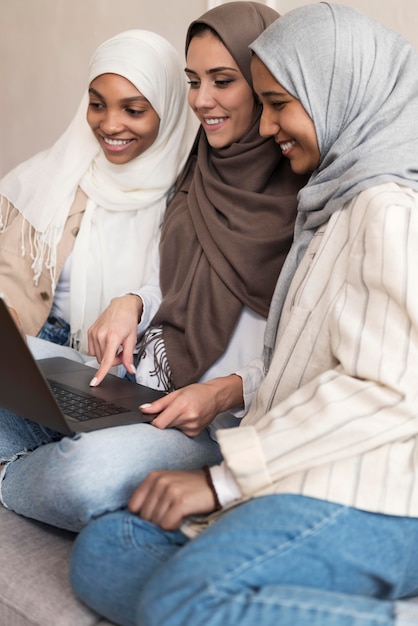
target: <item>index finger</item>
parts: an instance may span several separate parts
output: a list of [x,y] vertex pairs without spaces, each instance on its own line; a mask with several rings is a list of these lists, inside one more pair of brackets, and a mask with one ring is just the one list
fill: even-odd
[[108,347],[105,352],[99,367],[95,375],[90,382],[90,386],[94,387],[99,385],[114,365],[120,365],[120,359],[117,354]]

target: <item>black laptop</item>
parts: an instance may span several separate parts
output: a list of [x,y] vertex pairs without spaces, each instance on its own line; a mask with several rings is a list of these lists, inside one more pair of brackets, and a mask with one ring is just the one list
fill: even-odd
[[35,360],[9,312],[4,300],[0,298],[0,407],[10,410],[31,420],[67,435],[77,432],[85,432],[109,427],[150,421],[155,416],[142,414],[138,407],[162,397],[164,393],[108,374],[98,387],[90,387],[89,383],[94,376],[94,368],[62,357]]

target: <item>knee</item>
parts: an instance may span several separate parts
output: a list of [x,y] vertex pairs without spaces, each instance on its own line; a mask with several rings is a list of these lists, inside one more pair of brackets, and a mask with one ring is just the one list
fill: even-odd
[[84,526],[93,518],[103,513],[110,500],[110,495],[106,487],[106,477],[105,473],[106,465],[102,467],[93,446],[80,435],[73,438],[66,437],[59,441],[44,447],[36,453],[45,455],[40,464],[38,476],[44,487],[43,491],[49,507],[59,512],[68,512],[74,520],[78,520],[79,525],[72,530],[78,530]]

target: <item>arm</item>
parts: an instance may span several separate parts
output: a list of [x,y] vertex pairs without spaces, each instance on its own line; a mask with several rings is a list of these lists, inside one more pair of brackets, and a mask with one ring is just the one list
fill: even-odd
[[88,331],[88,347],[89,353],[95,356],[100,364],[94,379],[94,386],[98,385],[113,366],[122,363],[129,372],[135,373],[133,362],[133,353],[137,340],[137,327],[142,314],[143,300],[136,295],[128,295],[112,299],[109,305]]
[[95,356],[100,365],[95,377],[92,382],[93,386],[99,385],[112,366],[122,364],[128,372],[135,373],[135,368],[133,364],[133,353],[138,337],[147,329],[161,302],[162,297],[159,285],[159,262],[158,245],[154,252],[151,274],[148,283],[136,292],[132,292],[118,298],[112,299],[109,305],[88,331],[88,347],[89,353]]
[[[349,227],[358,229],[355,242],[348,256],[345,281],[324,322],[334,365],[318,373],[287,397],[278,401],[255,424],[217,433],[224,457],[245,496],[255,494],[279,481],[308,481],[318,468],[355,459],[360,463],[363,454],[388,455],[391,444],[414,438],[418,431],[416,413],[418,390],[416,375],[418,368],[418,302],[414,268],[418,262],[418,213],[415,206],[398,206],[395,202],[358,214]],[[266,379],[274,382],[274,372],[270,371]],[[309,328],[311,334],[317,332],[317,328]],[[367,462],[373,465],[370,455]]]
[[215,379],[202,383],[193,384],[173,392],[151,404],[140,407],[144,413],[159,413],[152,423],[156,428],[164,429],[169,427],[180,429],[186,435],[192,437],[196,436],[207,426],[211,423],[217,414],[232,408],[243,406],[243,389],[241,377],[233,373],[232,375]]
[[180,429],[185,434],[192,437],[197,435],[215,419],[216,415],[231,410],[239,419],[248,409],[249,403],[264,376],[262,363],[262,359],[256,359],[230,376],[218,377],[203,383],[193,384],[173,392],[163,398],[152,403],[140,407],[145,414],[159,414],[152,424],[160,429],[171,427]]
[[[193,514],[207,514],[217,509],[219,501],[213,483],[203,470],[191,471],[156,471],[151,473],[134,492],[129,502],[129,510],[167,530],[172,530],[179,527],[186,516]],[[191,437],[202,430],[204,423],[210,423],[217,413],[242,404],[243,400],[241,376],[233,375],[203,383],[191,385],[167,395],[163,398],[140,408],[145,412],[162,412],[153,422],[154,426],[163,428],[175,425]],[[233,477],[230,477],[235,490],[233,497],[238,497],[237,490]],[[232,484],[225,481],[227,489]],[[230,500],[229,492],[225,499]]]

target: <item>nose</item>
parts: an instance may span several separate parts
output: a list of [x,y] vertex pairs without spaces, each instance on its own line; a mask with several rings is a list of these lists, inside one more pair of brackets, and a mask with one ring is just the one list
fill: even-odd
[[280,132],[280,127],[278,123],[274,121],[270,113],[269,114],[266,110],[264,106],[262,112],[260,120],[259,129],[260,135],[264,137],[270,137],[276,135]]
[[214,106],[214,102],[213,93],[211,85],[202,82],[197,89],[190,91],[190,96],[193,100],[192,106],[197,109],[209,109]]
[[104,133],[109,135],[117,133],[124,129],[124,125],[120,116],[119,112],[107,109],[103,112],[103,116],[100,123],[100,127]]

